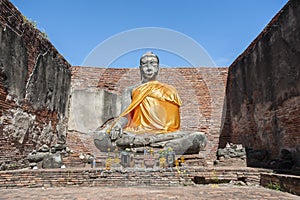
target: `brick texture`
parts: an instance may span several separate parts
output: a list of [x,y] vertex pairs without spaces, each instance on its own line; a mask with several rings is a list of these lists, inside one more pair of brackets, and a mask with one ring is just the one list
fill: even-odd
[[[0,163],[11,163],[15,161],[20,161],[27,156],[30,151],[37,148],[44,143],[50,144],[55,142],[60,133],[66,135],[66,131],[60,130],[62,123],[66,124],[67,119],[65,113],[67,105],[70,84],[71,68],[70,64],[62,57],[44,35],[38,30],[7,0],[0,0],[0,28],[2,32],[2,38],[0,38],[2,49],[0,63],[0,115],[1,119],[0,128]],[[18,134],[18,126],[14,123],[19,123],[20,126],[28,123],[28,130],[21,136],[21,130]],[[40,101],[37,99],[43,96],[47,97],[47,102],[41,99],[39,105],[33,104],[33,100]],[[45,90],[33,89],[39,87],[41,79],[43,81]],[[58,99],[62,102],[62,105],[49,106]],[[24,63],[19,60],[14,61],[20,53],[24,59]],[[11,85],[19,79],[24,80],[23,83]],[[17,114],[23,114],[19,119],[26,120],[17,122]],[[57,75],[49,76],[50,71],[56,71]],[[57,89],[54,85],[58,86],[59,82],[63,87]],[[46,125],[50,127],[46,135],[45,130]],[[46,73],[46,79],[39,74]],[[61,95],[60,90],[64,90],[65,95]],[[11,42],[12,46],[6,46]],[[23,77],[22,71],[26,72]],[[10,41],[5,40],[9,37]],[[45,62],[49,57],[49,61]],[[27,96],[29,93],[31,97]],[[32,119],[32,121],[27,120]]]
[[101,169],[90,169],[86,168],[84,169],[59,169],[37,170],[8,171],[0,173],[0,188],[14,188],[27,187],[32,188],[39,187],[43,187],[47,188],[52,187],[76,187],[81,186],[81,187],[114,186],[112,187],[121,186],[168,186],[193,185],[193,182],[200,184],[207,184],[212,183],[216,184],[221,183],[228,183],[231,181],[238,181],[242,180],[250,184],[259,184],[261,172],[268,172],[262,169],[244,168],[235,169],[223,168],[188,168],[184,173],[182,168],[180,173],[175,170],[167,170],[163,169],[159,170],[154,170],[148,169],[147,171],[143,170],[136,171],[128,170],[114,170],[108,171]]
[[[220,147],[224,147],[227,142],[240,143],[246,147],[256,150],[267,150],[269,154],[268,159],[260,163],[261,166],[270,166],[273,160],[278,160],[282,159],[281,150],[286,149],[292,153],[294,165],[300,165],[300,93],[300,48],[300,2],[296,0],[290,0],[284,7],[272,20],[262,32],[251,44],[242,55],[239,56],[229,68],[226,90],[226,116],[220,139]],[[247,161],[251,164],[251,160]]]
[[261,174],[260,185],[272,189],[276,189],[282,191],[287,192],[300,196],[300,178],[299,176],[287,175],[268,173],[263,173]]

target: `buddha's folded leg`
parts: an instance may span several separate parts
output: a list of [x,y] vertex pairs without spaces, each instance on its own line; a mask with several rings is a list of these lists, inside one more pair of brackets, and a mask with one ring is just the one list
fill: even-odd
[[94,143],[95,145],[100,151],[105,152],[112,150],[113,146],[110,138],[108,134],[103,130],[101,131],[95,131],[93,136],[94,140]]
[[122,148],[135,147],[143,147],[149,145],[149,138],[129,133],[124,133],[122,137],[116,140],[117,147],[118,146]]
[[200,153],[199,152],[199,151],[204,149],[207,143],[207,139],[205,133],[201,132],[194,132],[189,134],[188,134],[181,138],[177,138],[173,140],[171,140],[165,143],[165,148],[169,148],[169,147],[173,149],[177,155],[190,154]]
[[162,134],[159,134],[151,136],[150,139],[149,143],[154,145],[155,143],[159,143],[164,142],[178,138],[182,138],[183,137],[187,134],[189,134],[189,133],[181,131],[178,131],[174,132]]

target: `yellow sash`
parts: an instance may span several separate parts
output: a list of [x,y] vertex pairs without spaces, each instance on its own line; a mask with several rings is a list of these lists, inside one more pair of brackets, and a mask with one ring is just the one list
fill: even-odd
[[132,101],[128,108],[119,116],[126,116],[128,119],[128,123],[126,127],[125,126],[125,131],[136,133],[166,133],[175,131],[180,129],[180,117],[179,108],[182,103],[176,89],[171,86],[161,83],[157,81],[152,81],[143,84],[133,90],[132,95]]

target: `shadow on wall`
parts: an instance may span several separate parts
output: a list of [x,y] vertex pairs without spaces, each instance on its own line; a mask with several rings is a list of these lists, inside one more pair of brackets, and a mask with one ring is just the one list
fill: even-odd
[[247,157],[247,166],[273,168],[278,169],[278,171],[291,171],[298,174],[300,166],[300,101],[300,7],[299,0],[290,0],[250,45],[233,63],[229,68],[226,90],[226,112],[224,112],[224,125],[221,131],[219,141],[219,148],[221,149],[225,147],[227,143],[240,144],[246,147]]

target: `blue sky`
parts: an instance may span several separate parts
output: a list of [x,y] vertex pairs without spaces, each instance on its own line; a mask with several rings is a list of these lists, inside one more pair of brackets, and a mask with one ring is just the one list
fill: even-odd
[[[10,0],[29,20],[37,21],[37,26],[41,31],[46,32],[51,42],[70,64],[75,66],[84,64],[91,52],[98,48],[105,48],[105,52],[98,56],[99,61],[107,57],[106,53],[115,54],[113,59],[109,60],[110,67],[135,67],[139,65],[139,58],[146,50],[153,50],[159,57],[161,63],[165,66],[189,66],[192,62],[193,57],[192,52],[197,54],[198,50],[191,47],[191,51],[183,49],[184,53],[179,52],[180,47],[193,41],[208,55],[216,66],[229,66],[247,47],[263,29],[280,9],[286,4],[288,0],[189,0],[185,1],[173,0],[130,0],[126,1],[122,0]],[[166,30],[184,37],[177,41],[169,40],[176,46],[160,46],[165,39],[158,37],[158,45],[151,47],[147,46],[133,46],[130,50],[117,51],[125,46],[129,47],[138,32],[133,30],[146,30],[149,27]],[[123,38],[124,42],[112,43],[113,39],[125,32],[132,31],[131,37]],[[197,65],[207,65],[200,62],[195,61]],[[142,38],[148,38],[146,33]],[[106,42],[108,46],[102,45]]]

